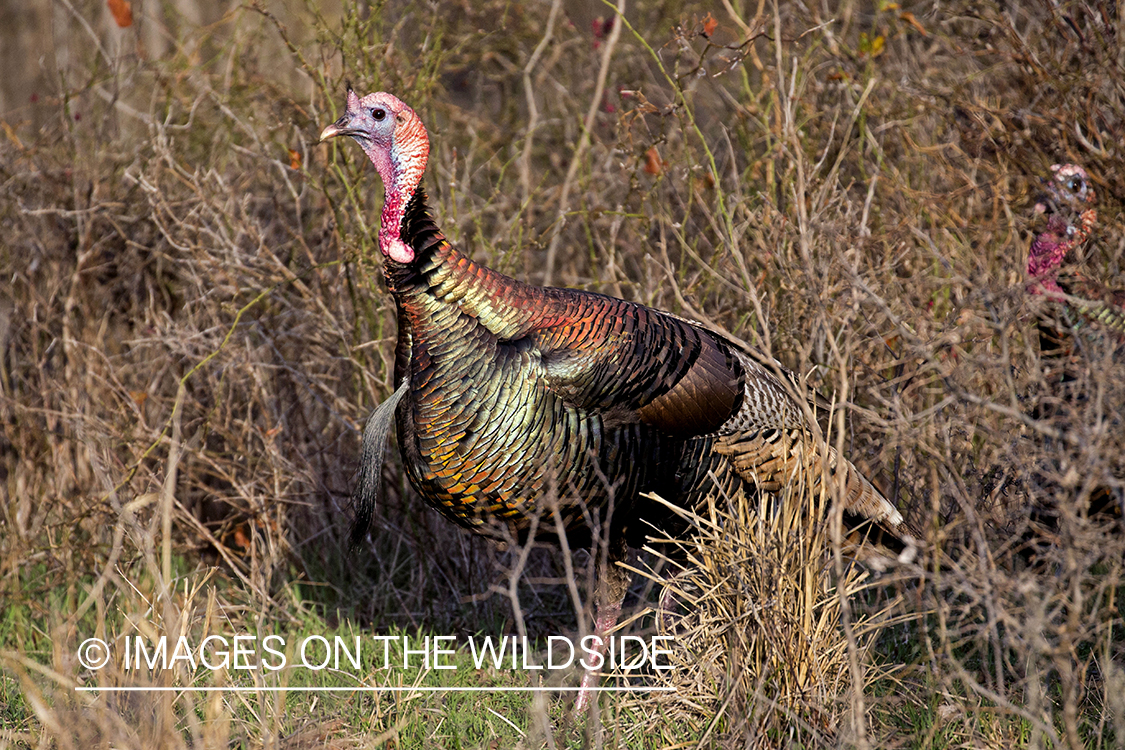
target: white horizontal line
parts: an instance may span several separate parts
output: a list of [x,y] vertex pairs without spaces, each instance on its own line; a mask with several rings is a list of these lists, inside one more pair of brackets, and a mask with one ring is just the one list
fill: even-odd
[[[577,692],[583,689],[579,687],[373,687],[244,687],[240,686],[222,687],[149,687],[128,686],[124,687],[74,687],[75,692]],[[639,686],[637,687],[589,687],[584,690],[592,692],[665,692],[676,691],[676,687]]]

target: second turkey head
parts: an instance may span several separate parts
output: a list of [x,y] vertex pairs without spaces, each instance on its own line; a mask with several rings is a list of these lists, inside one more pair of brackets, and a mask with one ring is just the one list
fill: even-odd
[[386,257],[400,263],[411,263],[414,258],[414,250],[401,239],[402,221],[406,206],[418,188],[428,159],[429,145],[427,131],[415,112],[395,96],[384,92],[371,93],[361,98],[348,87],[345,113],[321,132],[320,141],[339,136],[349,136],[359,144],[377,170],[384,184],[385,196],[379,235],[380,249]]
[[1088,175],[1082,167],[1072,164],[1052,165],[1053,176],[1044,182],[1044,194],[1035,202],[1034,211],[1047,217],[1046,226],[1035,238],[1030,248],[1027,270],[1030,281],[1028,290],[1035,294],[1060,295],[1064,293],[1058,283],[1058,272],[1069,253],[1085,241],[1096,223],[1097,215],[1094,206],[1096,195],[1089,183]]

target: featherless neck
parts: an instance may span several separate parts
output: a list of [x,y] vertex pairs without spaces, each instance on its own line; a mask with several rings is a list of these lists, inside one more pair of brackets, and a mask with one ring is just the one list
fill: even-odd
[[429,144],[425,128],[413,111],[406,108],[401,125],[396,129],[394,146],[386,150],[372,148],[367,150],[368,155],[384,182],[385,192],[379,235],[380,248],[385,256],[399,263],[410,263],[415,260],[409,241],[404,235],[407,209],[418,195],[424,205],[425,197],[421,190],[422,177],[428,160]]
[[1058,282],[1059,271],[1067,255],[1085,241],[1091,232],[1096,221],[1096,209],[1091,208],[1082,212],[1077,223],[1071,224],[1058,215],[1050,216],[1044,231],[1037,235],[1031,246],[1028,263],[1028,274],[1030,278],[1029,291],[1037,294],[1044,293],[1050,296],[1057,296],[1065,293]]
[[1031,280],[1029,292],[1036,293],[1058,294],[1062,291],[1057,282],[1058,270],[1066,256],[1076,243],[1068,236],[1066,223],[1060,216],[1052,215],[1048,220],[1047,225],[1043,231],[1035,237],[1030,250],[1028,264],[1028,274]]
[[[397,201],[393,204],[390,190],[383,211],[383,224],[380,229],[380,243],[386,255],[386,261],[384,265],[385,275],[392,291],[403,292],[420,278],[420,270],[430,265],[436,249],[448,243],[430,214],[425,191],[419,183],[406,201]],[[402,260],[386,251],[384,237],[390,238],[404,246],[408,260]],[[394,219],[394,224],[389,224],[388,216]]]

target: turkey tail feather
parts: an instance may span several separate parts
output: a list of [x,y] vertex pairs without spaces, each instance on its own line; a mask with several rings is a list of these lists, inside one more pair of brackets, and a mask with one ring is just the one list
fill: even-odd
[[815,442],[800,430],[763,430],[755,432],[738,433],[720,438],[715,445],[715,452],[726,456],[743,480],[765,491],[776,492],[803,476],[807,477],[812,487],[817,490],[824,478],[831,477],[834,482],[841,476],[843,510],[852,530],[861,530],[895,551],[904,562],[912,557],[915,543],[901,514],[850,461],[841,457],[832,446],[827,446],[828,470],[824,469],[822,454]]

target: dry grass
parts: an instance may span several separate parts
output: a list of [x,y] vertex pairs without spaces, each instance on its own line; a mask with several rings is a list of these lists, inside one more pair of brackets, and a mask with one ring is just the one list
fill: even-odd
[[[668,3],[626,8],[629,26],[593,23],[613,8],[595,3],[256,5],[184,16],[138,7],[136,27],[112,28],[103,4],[62,2],[49,65],[56,83],[34,106],[6,113],[0,148],[0,475],[5,491],[0,509],[0,747],[449,746],[670,746],[1125,747],[1121,520],[1086,517],[1092,488],[1123,485],[1125,362],[1112,343],[1082,330],[1077,400],[1060,400],[1039,357],[1033,320],[1046,306],[1022,293],[1033,183],[1054,161],[1084,163],[1099,191],[1101,226],[1082,259],[1087,273],[1125,288],[1122,145],[1125,140],[1125,17],[1112,3],[782,4]],[[931,553],[919,564],[873,580],[825,548],[832,527],[803,525],[805,497],[781,514],[719,504],[688,552],[697,564],[677,584],[690,614],[679,623],[679,693],[654,701],[604,699],[599,724],[577,732],[550,702],[452,704],[415,697],[315,701],[229,694],[147,700],[73,693],[74,684],[145,684],[136,674],[85,672],[74,660],[78,643],[93,634],[262,632],[404,627],[434,633],[569,633],[577,623],[560,555],[537,549],[528,559],[461,534],[422,506],[393,460],[369,555],[347,551],[348,496],[363,416],[389,392],[395,315],[381,284],[374,241],[381,186],[358,150],[313,144],[318,129],[335,118],[348,78],[361,90],[388,89],[420,110],[434,145],[426,183],[445,233],[477,258],[518,277],[595,289],[710,321],[767,350],[846,406],[827,434],[925,530]],[[631,602],[642,612],[657,596],[642,579]],[[224,677],[179,674],[180,684],[220,684]],[[1058,514],[1057,529],[1034,529],[1028,518]],[[154,54],[154,29],[175,43]],[[487,711],[515,718],[523,738]],[[1043,538],[1030,564],[1019,548]],[[651,633],[648,614],[630,627]]]

